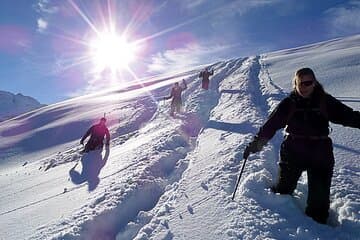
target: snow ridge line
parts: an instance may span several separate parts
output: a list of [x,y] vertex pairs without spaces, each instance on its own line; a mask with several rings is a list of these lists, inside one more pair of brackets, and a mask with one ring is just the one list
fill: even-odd
[[[253,217],[254,211],[250,209],[261,208],[256,204],[258,192],[263,192],[265,188],[270,187],[269,172],[275,165],[271,159],[276,159],[277,152],[270,142],[259,155],[255,154],[249,157],[249,161],[245,169],[245,173],[240,185],[237,197],[236,204],[231,200],[231,196],[234,189],[241,165],[242,154],[245,147],[259,128],[265,121],[271,107],[269,106],[268,97],[272,95],[268,92],[269,88],[262,78],[262,69],[258,56],[248,58],[236,72],[234,79],[228,78],[229,83],[227,86],[224,80],[223,92],[231,96],[224,95],[221,105],[217,106],[219,111],[214,111],[214,118],[224,121],[228,116],[218,116],[221,108],[225,108],[227,113],[232,107],[236,103],[239,112],[233,114],[241,119],[235,119],[240,122],[239,127],[244,128],[238,133],[248,135],[248,140],[242,136],[237,141],[233,142],[231,135],[223,134],[225,140],[228,138],[227,148],[222,151],[229,152],[234,152],[228,161],[223,161],[216,166],[223,166],[214,170],[211,177],[207,179],[207,183],[213,182],[211,187],[216,187],[228,209],[235,209],[246,218]],[[255,229],[236,238],[253,239],[259,232]],[[259,223],[259,227],[269,225],[266,218],[257,218],[257,223]],[[233,223],[238,226],[239,217],[235,215],[233,218]],[[226,184],[221,184],[221,179],[228,179]],[[232,231],[224,227],[223,232]],[[239,89],[225,89],[229,87],[234,87]],[[272,216],[268,216],[270,221]],[[233,121],[230,116],[230,121]]]
[[[238,68],[234,77],[239,78],[242,83],[240,83],[240,90],[235,90],[223,89],[223,93],[229,93],[234,95],[239,94],[239,97],[241,104],[238,111],[243,113],[243,121],[240,125],[246,128],[247,125],[251,124],[253,133],[254,134],[265,120],[268,114],[267,99],[264,90],[268,87],[263,84],[263,80],[259,77],[262,71],[261,66],[259,63],[259,56],[248,57],[239,68]],[[223,151],[228,152],[235,152],[229,160],[220,164],[222,167],[215,170],[211,178],[207,179],[207,183],[208,183],[218,178],[225,173],[225,175],[229,174],[231,185],[220,187],[229,195],[231,195],[233,191],[241,165],[239,163],[242,158],[243,150],[252,137],[249,132],[248,142],[241,142],[236,145],[229,145],[235,143],[227,143],[228,147]],[[251,168],[246,171],[254,174],[259,171],[262,171],[264,167],[262,163],[255,167],[252,164]],[[229,104],[235,104],[229,99],[224,99],[222,104],[226,106]],[[259,119],[252,123],[248,123],[248,119],[247,115],[251,115],[251,119]],[[275,156],[275,151],[269,146],[271,154]],[[238,84],[231,83],[231,86],[237,86]],[[230,82],[235,80],[229,79]],[[227,134],[222,134],[226,137]],[[254,155],[249,158],[254,158]]]
[[[258,60],[258,65],[260,66],[260,70],[258,74],[259,84],[262,95],[266,102],[267,108],[266,113],[267,117],[275,108],[288,94],[285,90],[276,85],[273,81],[271,77],[267,67],[263,60],[267,56],[263,55],[260,55],[257,60]],[[283,141],[283,131],[278,131],[272,139],[268,143],[269,148],[270,152],[265,150],[264,155],[268,159],[265,163],[265,168],[270,172],[274,181],[277,177],[278,171],[277,163],[279,156],[281,142]],[[273,161],[268,161],[271,159]]]
[[[230,72],[235,74],[234,76],[228,75],[221,84],[220,88],[222,93],[234,96],[239,96],[238,98],[241,99],[241,104],[238,111],[243,113],[245,122],[238,125],[248,126],[247,114],[246,110],[250,109],[251,115],[255,114],[257,121],[251,124],[255,126],[252,131],[258,131],[255,127],[259,127],[265,120],[269,110],[267,100],[267,94],[264,90],[268,87],[264,85],[263,81],[259,76],[262,70],[259,61],[259,56],[252,57],[242,60],[240,65],[236,65],[234,69]],[[241,159],[243,150],[246,143],[240,143],[232,146],[228,144],[234,144],[232,143],[227,143],[228,147],[223,151],[228,152],[232,152],[235,147],[235,153],[232,158],[231,156],[229,161],[226,161],[221,164],[222,168],[218,168],[219,164],[215,167],[212,176],[206,180],[206,184],[208,184],[215,179],[219,178],[219,175],[226,174],[231,174],[231,182],[230,186],[223,187],[223,189],[227,194],[231,194],[235,185],[236,178],[240,167],[239,162]],[[222,105],[216,106],[212,111],[217,111],[221,106],[230,107],[229,104],[234,104],[234,97],[229,99],[225,98],[218,103]],[[230,87],[225,84],[228,81],[232,82],[241,81],[240,86],[240,90],[226,88]],[[261,171],[265,166],[260,165],[255,168],[257,169],[252,168],[251,172]],[[272,155],[277,155],[276,151],[271,150]],[[240,85],[233,82],[230,86],[235,86]],[[224,137],[229,134],[223,133]],[[270,145],[266,148],[272,149]],[[226,120],[217,117],[217,119]]]
[[[260,69],[256,64],[256,57],[252,57],[237,61],[229,75],[222,74],[223,78],[219,85],[219,99],[217,105],[211,110],[208,124],[203,128],[205,129],[199,136],[198,142],[202,144],[211,136],[221,142],[217,143],[224,146],[220,153],[212,152],[207,157],[196,154],[189,156],[197,159],[198,164],[192,167],[203,169],[201,171],[208,174],[201,177],[195,169],[193,173],[187,172],[188,181],[201,181],[201,187],[207,192],[202,196],[192,192],[190,193],[194,194],[191,198],[186,197],[186,194],[178,184],[168,191],[161,199],[162,208],[160,204],[153,212],[157,216],[139,232],[136,239],[151,239],[158,237],[157,233],[163,232],[172,235],[171,231],[167,230],[167,225],[168,219],[162,215],[167,215],[182,219],[182,215],[188,212],[192,214],[194,207],[201,208],[204,202],[220,201],[224,201],[224,204],[229,204],[229,199],[234,187],[238,172],[239,162],[240,149],[244,147],[242,135],[247,132],[250,125],[251,131],[255,131],[254,124],[259,125],[263,120],[262,108],[254,104],[255,100],[261,100],[260,95],[258,74]],[[176,198],[182,198],[183,194],[187,200],[188,198],[187,208],[181,210],[176,208]],[[255,123],[249,121],[248,115],[257,117]],[[201,158],[209,160],[205,165],[199,165],[199,161],[204,162]],[[227,157],[217,159],[218,155],[223,156],[229,156],[230,162]],[[240,122],[234,124],[234,117],[240,117],[240,119],[235,118],[235,122]],[[233,112],[233,114],[224,114],[224,112]],[[234,149],[236,149],[234,158]],[[221,111],[224,107],[225,111]],[[155,237],[151,235],[155,233]]]
[[[160,225],[166,228],[167,222],[166,218],[162,218],[162,216],[174,211],[174,207],[172,205],[172,198],[175,198],[175,195],[181,194],[186,194],[181,192],[181,189],[178,189],[179,184],[173,184],[163,195],[159,201],[160,203],[151,211],[153,216],[151,221],[146,221],[146,227],[144,223],[140,224],[137,224],[136,229],[142,228],[142,230],[137,234],[136,239],[147,239],[146,236],[150,236],[151,232],[156,231],[156,226]],[[220,84],[228,78],[235,72],[240,68],[247,59],[237,59],[230,62],[225,62],[218,68],[223,68],[219,71],[216,71],[217,75],[212,78],[213,87],[219,88],[219,86],[215,85],[214,82]],[[202,106],[211,107],[206,111],[210,113],[208,118],[212,117],[213,112],[214,108],[218,107],[219,98],[223,93],[220,91],[216,91],[217,97],[212,94],[210,98],[210,93],[206,92],[209,95],[201,95],[205,97],[200,97],[198,96],[204,93],[194,90],[196,96],[189,96],[196,100],[188,101],[191,103],[200,100],[199,102],[205,100],[209,100],[206,102],[202,102]],[[191,213],[193,206],[197,206],[208,200],[208,196],[204,198],[188,204],[187,209],[183,212],[175,209],[176,214],[179,214],[180,218],[182,214],[186,211]],[[119,239],[132,239],[134,235],[129,236],[124,234],[123,234],[120,236],[128,236]],[[201,187],[207,189],[207,182],[202,182]],[[203,130],[211,127],[208,120],[208,124],[204,126]],[[192,159],[194,150],[187,159]],[[203,136],[204,132],[200,132],[199,137]],[[216,102],[216,105],[214,107],[212,102]],[[211,97],[215,98],[215,101],[210,99]],[[131,232],[131,227],[129,227],[128,231]],[[167,234],[171,236],[171,231]],[[196,150],[197,146],[194,148],[196,152]],[[140,219],[139,222],[143,222]],[[195,153],[195,158],[197,157]]]
[[[260,115],[259,121],[255,122],[256,129],[255,134],[257,132],[260,126],[262,126],[271,112],[286,95],[286,92],[275,84],[270,77],[267,67],[262,63],[263,56],[261,55],[255,57],[249,69],[249,91],[251,94],[251,103],[257,106],[257,110]],[[254,158],[260,158],[261,163],[254,168],[252,168],[252,173],[254,174],[261,173],[264,169],[266,175],[268,170],[271,175],[272,181],[276,181],[278,171],[277,164],[279,153],[279,147],[284,135],[280,132],[277,132],[276,134],[268,143],[259,154],[250,155],[250,161]],[[242,151],[235,155],[242,155]],[[274,184],[274,182],[267,184]]]
[[[211,90],[205,92],[200,89],[200,81],[197,80],[197,73],[193,78],[194,83],[190,84],[187,91],[185,93],[185,99],[190,98],[194,100],[188,100],[186,101],[196,105],[195,107],[190,110],[188,105],[188,112],[195,109],[197,114],[201,113],[202,122],[209,118],[209,114],[211,110],[217,103],[219,94],[217,90],[220,83],[227,76],[236,70],[238,67],[245,60],[241,59],[239,59],[229,62],[220,63],[219,66],[213,66],[216,68],[222,70],[218,71],[217,69],[216,73],[211,80]],[[149,213],[140,212],[136,219],[136,224],[126,226],[125,230],[117,234],[120,239],[132,239],[143,226],[147,224],[152,220],[154,216]],[[176,188],[177,184],[181,179],[181,175],[188,167],[189,161],[186,157],[185,160],[181,162],[181,170],[176,173],[178,176],[175,177],[175,182],[173,179],[172,183],[175,183],[175,188]],[[160,215],[164,214],[169,211],[171,207],[166,204],[160,211],[156,211],[156,215]],[[169,188],[166,192],[171,191],[174,187],[168,184],[168,188]],[[165,192],[163,192],[162,192],[161,196],[163,196]],[[204,101],[207,101],[205,105]],[[158,221],[156,218],[154,221]],[[150,209],[147,211],[150,212]]]
[[[261,56],[254,56],[249,63],[247,76],[248,78],[248,91],[250,94],[250,105],[257,113],[257,120],[253,123],[255,128],[253,134],[253,135],[258,131],[260,126],[265,122],[270,113],[277,105],[285,95],[284,91],[273,83],[270,77],[267,69],[262,63]],[[263,162],[251,171],[254,173],[264,169],[269,170],[273,176],[273,179],[276,179],[277,163],[279,148],[280,144],[277,144],[282,141],[282,133],[277,133],[268,143],[260,154],[260,160]],[[245,146],[238,145],[237,152],[234,158],[234,162],[241,157]],[[250,160],[257,156],[255,155],[250,155]],[[249,143],[251,140],[251,136],[248,141]]]

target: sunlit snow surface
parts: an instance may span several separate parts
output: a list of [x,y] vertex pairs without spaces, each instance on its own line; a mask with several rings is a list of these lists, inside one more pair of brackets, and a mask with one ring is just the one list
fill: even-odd
[[[0,125],[0,239],[166,239],[359,239],[360,233],[360,148],[359,130],[332,125],[332,134],[336,162],[331,191],[331,211],[328,225],[320,225],[303,214],[307,195],[306,173],[300,179],[294,197],[275,195],[268,189],[276,181],[279,146],[282,140],[282,133],[278,132],[261,153],[250,155],[234,201],[231,198],[242,161],[242,153],[246,145],[264,122],[270,112],[291,89],[291,80],[295,69],[306,66],[313,68],[319,80],[328,92],[356,110],[360,110],[360,35],[352,37],[260,55],[219,62],[212,65],[215,73],[211,78],[210,89],[206,91],[202,90],[198,75],[200,67],[191,71],[153,80],[144,87],[137,85],[122,89],[107,91],[51,105],[4,122]],[[105,112],[112,138],[110,148],[81,155],[79,140],[86,130],[101,118]],[[186,79],[188,87],[183,94],[184,103],[183,113],[173,118],[169,117],[170,101],[161,100],[170,93],[171,83]]]

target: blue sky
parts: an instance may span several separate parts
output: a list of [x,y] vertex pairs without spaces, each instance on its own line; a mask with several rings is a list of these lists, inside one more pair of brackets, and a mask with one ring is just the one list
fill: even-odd
[[[146,76],[181,70],[190,67],[230,58],[253,55],[360,33],[360,0],[342,1],[323,0],[319,1],[277,0],[241,0],[237,1],[213,0],[99,0],[88,1],[82,0],[1,0],[0,8],[0,90],[32,96],[41,102],[48,104],[108,87],[119,86],[125,82],[138,80]],[[98,67],[89,53],[89,47],[92,40],[102,35],[105,30],[110,28],[120,35],[124,35],[129,43],[136,42],[138,47],[134,60],[121,69],[114,71],[108,68],[94,71]]]

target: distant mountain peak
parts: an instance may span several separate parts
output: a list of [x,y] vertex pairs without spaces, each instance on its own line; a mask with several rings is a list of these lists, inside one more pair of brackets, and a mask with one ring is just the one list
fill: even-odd
[[0,90],[0,121],[3,121],[29,111],[45,106],[45,104],[41,104],[40,102],[33,98],[29,96],[26,96],[21,93],[14,94],[10,92]]

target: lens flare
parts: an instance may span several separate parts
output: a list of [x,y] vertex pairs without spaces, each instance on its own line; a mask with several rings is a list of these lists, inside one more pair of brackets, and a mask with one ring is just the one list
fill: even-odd
[[99,33],[99,36],[90,43],[90,55],[92,59],[96,69],[96,71],[100,72],[108,68],[114,71],[119,71],[128,67],[129,63],[133,61],[136,57],[137,48],[136,44],[127,42],[126,38],[115,33],[110,33],[107,32],[103,33]]

